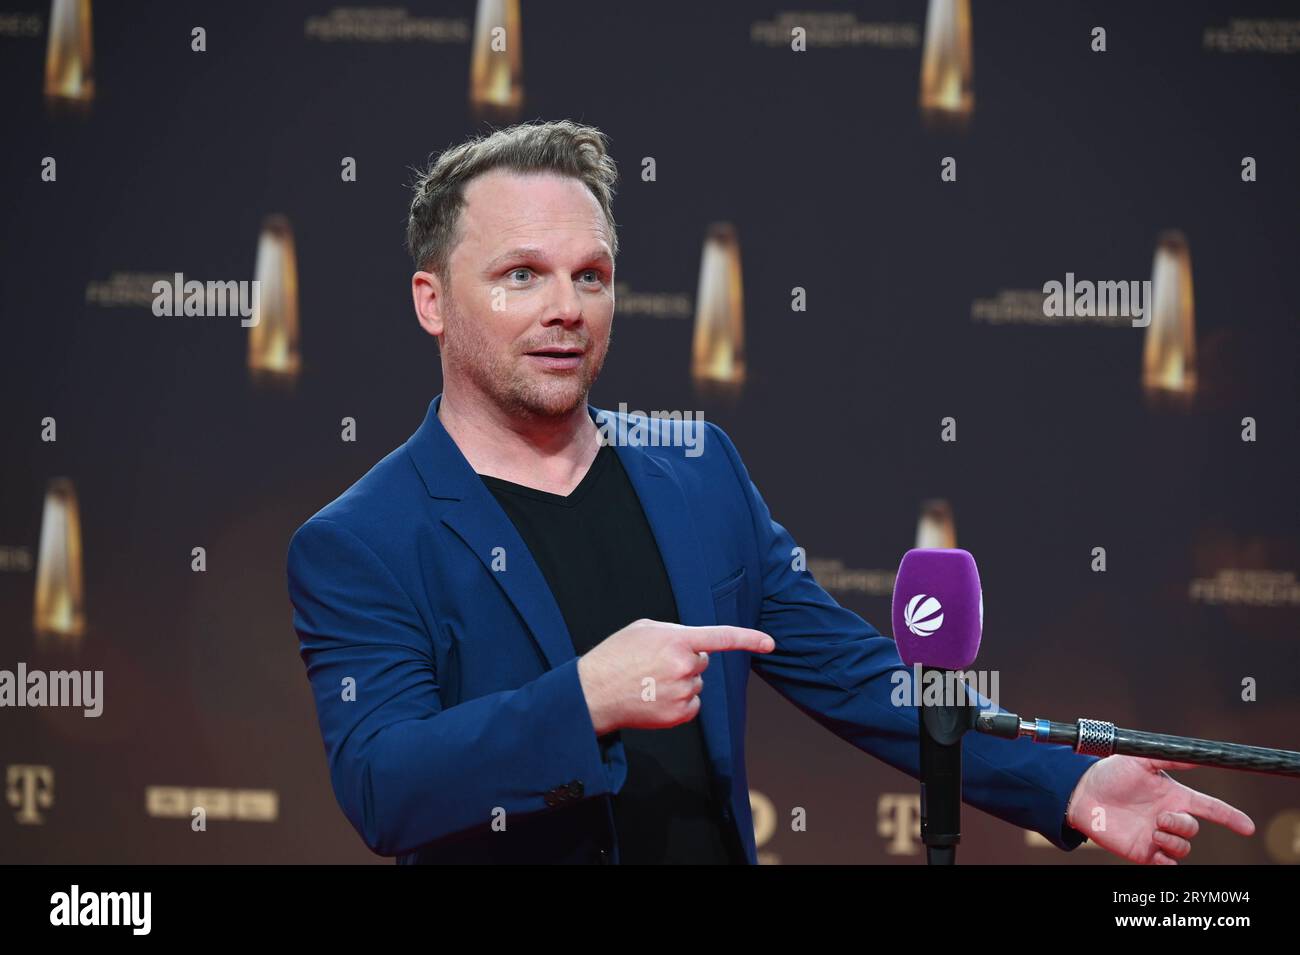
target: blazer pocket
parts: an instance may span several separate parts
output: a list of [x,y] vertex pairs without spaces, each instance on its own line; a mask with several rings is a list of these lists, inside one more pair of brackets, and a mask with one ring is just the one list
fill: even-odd
[[711,585],[711,591],[717,624],[739,625],[739,605],[738,600],[741,586],[745,577],[745,569],[743,565],[717,583]]

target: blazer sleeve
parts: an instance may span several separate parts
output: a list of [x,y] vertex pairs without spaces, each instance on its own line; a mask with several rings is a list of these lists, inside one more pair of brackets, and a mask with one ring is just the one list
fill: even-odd
[[333,788],[342,810],[371,850],[384,856],[402,854],[460,832],[490,826],[495,814],[535,813],[618,790],[626,776],[626,764],[613,760],[598,741],[578,676],[576,657],[518,688],[484,695],[443,709],[430,636],[407,593],[370,547],[345,526],[316,516],[297,530],[288,549],[287,574],[294,624],[315,701]]
[[[728,436],[717,426],[709,424],[727,455],[747,501],[757,545],[762,593],[758,628],[773,637],[776,647],[770,654],[752,654],[751,666],[760,677],[809,716],[851,744],[915,778],[919,778],[919,734],[916,708],[892,704],[895,672],[911,686],[913,673],[900,660],[895,642],[848,609],[841,607],[815,580],[809,570],[795,570],[795,542],[783,526],[775,522]],[[1076,754],[1067,746],[1036,743],[1024,738],[1012,741],[971,732],[963,739],[963,801],[1014,825],[1039,832],[1057,847],[1069,852],[1086,840],[1086,836],[1064,823],[1067,803],[1079,778],[1098,758]],[[972,693],[981,708],[989,708],[990,700]]]

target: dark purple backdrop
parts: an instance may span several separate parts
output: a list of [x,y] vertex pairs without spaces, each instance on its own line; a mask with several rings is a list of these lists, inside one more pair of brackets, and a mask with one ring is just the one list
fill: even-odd
[[[984,581],[986,626],[979,666],[1000,669],[1002,704],[1024,715],[1101,717],[1139,728],[1300,749],[1296,587],[1271,607],[1191,599],[1191,582],[1226,570],[1297,570],[1297,105],[1300,53],[1219,52],[1202,39],[1234,18],[1296,18],[1288,3],[974,3],[974,115],[965,132],[928,131],[917,108],[920,45],[811,47],[805,55],[751,39],[785,4],[523,3],[524,118],[570,118],[602,127],[621,166],[619,291],[695,297],[704,232],[713,221],[735,224],[742,252],[749,382],[733,402],[699,395],[690,380],[691,319],[617,313],[612,351],[591,401],[601,407],[702,410],[730,433],[774,513],[814,559],[889,571],[913,544],[922,501],[945,498]],[[38,824],[20,823],[13,800],[0,805],[0,860],[24,862],[374,861],[335,804],[285,590],[283,562],[291,531],[413,432],[441,384],[436,349],[413,320],[403,239],[410,166],[483,126],[468,110],[469,42],[321,42],[303,28],[330,3],[95,3],[95,101],[83,117],[53,112],[42,99],[45,36],[0,35],[4,213],[0,535],[0,667],[104,669],[106,712],[97,720],[60,710],[0,710],[0,767],[50,766],[53,798]],[[760,849],[768,862],[918,862],[921,854],[890,854],[884,795],[916,793],[916,782],[834,738],[755,679],[748,735],[750,783],[776,809],[777,831]],[[1063,278],[1148,279],[1158,234],[1179,228],[1191,249],[1203,389],[1190,409],[1153,408],[1140,389],[1142,331],[1121,326],[993,324],[972,319],[973,301]],[[276,212],[291,220],[299,264],[303,371],[292,389],[257,387],[246,370],[247,332],[231,319],[168,318],[87,301],[87,288],[119,271],[251,280],[261,221]],[[32,630],[34,566],[47,481],[63,475],[75,482],[82,517],[88,630],[77,655],[38,653]],[[1185,780],[1244,808],[1260,828],[1249,840],[1204,826],[1190,861],[1281,862],[1300,859],[1300,787],[1293,781],[1202,769]],[[146,813],[146,786],[276,791],[275,822],[209,820],[207,832]],[[1112,856],[1028,845],[1023,831],[968,809],[963,861],[1096,863]],[[853,11],[862,22],[925,24],[924,2],[860,2],[812,9]],[[889,597],[848,590],[835,596],[888,633]],[[472,1],[408,4],[409,16],[475,21]],[[48,3],[12,0],[0,12],[49,17]],[[958,182],[939,182],[941,157],[957,157]],[[340,182],[341,157],[357,157],[358,182]],[[958,419],[958,442],[939,441],[939,420]],[[1241,182],[1241,157],[1258,159],[1259,181]],[[190,29],[206,27],[208,52],[191,52]],[[191,547],[207,548],[208,571],[191,572]],[[339,441],[342,417],[357,419],[358,441]],[[790,311],[792,287],[807,288],[808,311]],[[1107,27],[1108,52],[1089,49],[1095,25]],[[1089,570],[1094,546],[1107,548],[1107,573]],[[793,807],[807,809],[807,832],[788,830]],[[1242,417],[1258,419],[1258,441],[1240,440]],[[57,158],[58,182],[40,181],[44,156]],[[643,156],[656,157],[658,181],[640,181]],[[57,419],[57,443],[40,441],[43,417]],[[1241,701],[1242,678],[1258,680],[1258,701]]]

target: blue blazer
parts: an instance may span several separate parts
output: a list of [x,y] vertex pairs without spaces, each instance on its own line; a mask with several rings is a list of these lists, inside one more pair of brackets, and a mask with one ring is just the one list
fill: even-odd
[[[618,845],[610,802],[627,777],[623,743],[597,739],[580,684],[577,661],[561,612],[518,532],[437,418],[438,395],[417,432],[296,531],[288,548],[287,575],[302,659],[313,691],[334,794],[369,849],[402,862],[618,862]],[[698,453],[687,454],[678,431],[617,450],[658,543],[684,625],[730,624],[760,629],[775,638],[773,653],[714,653],[704,674],[699,719],[726,825],[735,826],[750,864],[757,862],[744,755],[747,686],[751,670],[811,717],[848,742],[915,778],[919,773],[917,711],[891,705],[891,673],[904,670],[894,642],[830,597],[806,570],[794,570],[794,539],[772,517],[727,434],[709,422]],[[964,745],[964,801],[1017,826],[1038,831],[1059,848],[1072,850],[1084,837],[1062,824],[1067,801],[1081,773],[1096,760],[1066,748],[968,733]],[[588,406],[594,421],[617,436],[620,415]]]

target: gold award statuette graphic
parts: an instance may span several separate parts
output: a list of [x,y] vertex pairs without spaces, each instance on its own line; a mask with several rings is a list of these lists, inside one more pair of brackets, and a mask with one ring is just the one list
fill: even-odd
[[294,240],[289,221],[284,216],[272,215],[265,219],[257,249],[255,280],[258,284],[249,333],[248,367],[257,384],[293,384],[300,370],[298,278]]
[[67,111],[82,113],[88,110],[95,94],[91,10],[90,0],[52,0],[48,34],[44,89],[47,104],[53,112]]
[[918,520],[915,548],[931,548],[952,549],[957,547],[953,511],[948,501],[939,499],[923,502]]
[[33,623],[38,649],[76,649],[85,631],[82,544],[77,498],[72,482],[66,478],[55,478],[49,483],[44,502],[37,565]]
[[1170,229],[1159,236],[1152,268],[1151,301],[1147,303],[1149,322],[1145,332],[1142,366],[1142,383],[1149,400],[1154,404],[1178,407],[1190,404],[1197,391],[1196,344],[1193,286],[1189,246],[1183,233]]
[[974,108],[972,37],[969,0],[930,0],[927,13],[923,48],[919,102],[923,121],[927,127],[942,131],[962,131],[969,124]]
[[470,86],[470,108],[474,118],[502,122],[518,119],[524,99],[520,15],[518,0],[479,0],[472,47]]
[[729,397],[737,396],[745,383],[743,287],[739,243],[735,228],[730,223],[715,223],[708,230],[703,247],[696,305],[692,358],[692,375],[697,391]]

